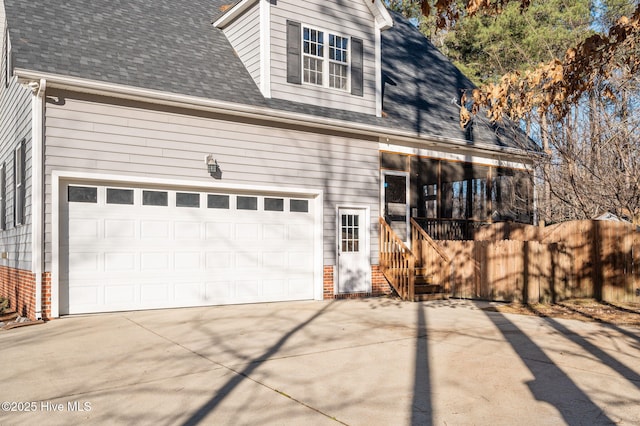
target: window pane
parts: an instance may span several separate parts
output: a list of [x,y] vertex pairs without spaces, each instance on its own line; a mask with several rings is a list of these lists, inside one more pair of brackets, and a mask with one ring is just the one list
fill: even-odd
[[176,207],[200,207],[200,195],[196,193],[181,193],[177,192],[176,195]]
[[208,208],[221,209],[229,209],[229,195],[222,195],[208,194]]
[[257,210],[257,197],[238,196],[237,199],[237,209],[242,210]]
[[290,211],[293,212],[308,212],[308,200],[299,200],[291,199],[290,202]]
[[152,191],[144,190],[143,193],[143,205],[156,206],[168,206],[168,193],[161,191]]
[[113,204],[134,205],[134,191],[130,189],[121,189],[107,188],[107,197],[106,202],[109,204]]
[[68,198],[69,202],[97,203],[97,188],[93,187],[68,186]]
[[329,75],[330,87],[335,88],[346,90],[347,86],[347,66],[339,63],[329,63]]
[[264,209],[267,211],[284,211],[284,200],[282,199],[270,198],[265,198],[264,201]]

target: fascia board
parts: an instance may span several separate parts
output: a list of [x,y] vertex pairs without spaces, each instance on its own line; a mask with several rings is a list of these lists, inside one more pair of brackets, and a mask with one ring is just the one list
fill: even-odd
[[259,0],[242,0],[232,7],[213,23],[213,26],[217,28],[223,28],[226,26],[243,13],[254,4]]
[[264,107],[241,104],[130,86],[16,68],[14,73],[22,83],[46,79],[48,88],[54,88],[110,97],[212,112],[260,120],[269,120],[275,122],[349,133],[411,143],[425,143],[437,145],[445,149],[469,149],[490,154],[510,155],[526,158],[528,153],[522,149],[503,147],[475,142],[471,144],[465,140],[435,135],[421,134],[410,131],[316,116],[273,109]]

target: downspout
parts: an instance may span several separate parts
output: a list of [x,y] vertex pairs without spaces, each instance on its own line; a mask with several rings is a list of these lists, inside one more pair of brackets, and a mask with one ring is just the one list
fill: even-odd
[[44,134],[44,116],[46,80],[41,78],[40,81],[29,84],[29,86],[32,90],[32,168],[31,200],[32,244],[32,271],[35,276],[35,314],[36,320],[42,319],[42,286],[43,264],[43,156]]

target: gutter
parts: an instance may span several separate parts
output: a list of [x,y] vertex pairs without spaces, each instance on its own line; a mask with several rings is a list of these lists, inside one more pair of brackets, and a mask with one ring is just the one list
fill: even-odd
[[43,176],[44,116],[45,94],[47,86],[47,79],[41,79],[37,82],[32,82],[28,85],[32,93],[32,168],[31,184],[32,202],[31,216],[32,228],[32,271],[35,276],[35,320],[42,320],[42,286],[43,264]]
[[524,160],[527,154],[524,150],[487,144],[471,143],[462,139],[422,134],[415,132],[335,119],[285,111],[264,107],[241,104],[130,86],[17,68],[13,72],[23,84],[45,79],[49,88],[62,89],[91,94],[114,97],[131,100],[218,113],[259,120],[269,120],[279,123],[301,125],[312,128],[344,132],[375,137],[382,141],[386,139],[387,143],[391,140],[404,142],[425,144],[447,150],[471,149],[493,155],[499,154],[519,157]]

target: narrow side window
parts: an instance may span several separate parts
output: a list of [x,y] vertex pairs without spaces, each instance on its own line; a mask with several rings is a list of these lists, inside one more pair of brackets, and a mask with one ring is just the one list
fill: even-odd
[[6,230],[6,166],[3,162],[0,168],[0,230]]
[[14,184],[15,188],[14,203],[14,222],[16,226],[21,225],[25,223],[25,201],[26,197],[25,184],[25,157],[26,141],[23,139],[15,150],[14,159]]
[[12,75],[11,46],[9,35],[8,27],[5,27],[4,34],[4,43],[3,47],[4,63],[4,68],[3,72],[4,76],[5,87],[8,87]]

